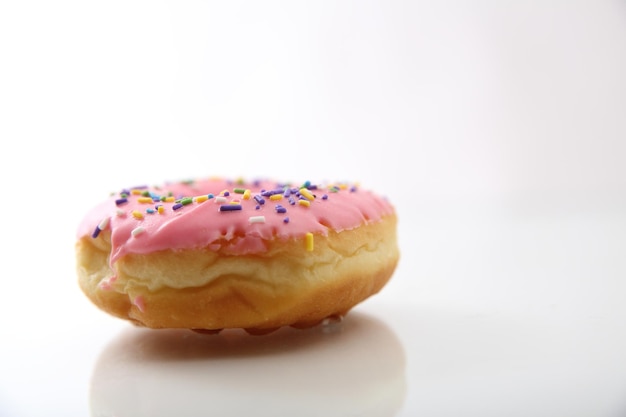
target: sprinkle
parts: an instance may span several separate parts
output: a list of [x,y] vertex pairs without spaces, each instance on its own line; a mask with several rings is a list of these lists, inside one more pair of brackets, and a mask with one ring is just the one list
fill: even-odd
[[143,196],[145,197],[140,197],[136,200],[140,203],[145,204],[149,204],[153,203],[153,199],[151,197],[147,197]]
[[169,196],[165,198],[164,202],[175,202],[175,198],[173,196]]
[[246,189],[243,194],[243,199],[245,200],[249,200],[251,196],[251,191],[250,189]]
[[328,199],[328,195],[327,194],[323,194],[322,197],[323,200],[327,200]]
[[310,201],[306,200],[298,200],[298,204],[301,206],[308,207],[310,206]]
[[145,230],[142,226],[136,228],[131,231],[131,235],[134,237],[136,237],[141,234],[145,232]]
[[339,192],[340,188],[336,186],[332,186],[329,190],[331,192],[335,193]]
[[287,211],[287,209],[281,205],[277,204],[275,208],[275,209],[277,213],[286,213]]
[[305,181],[301,187],[302,188],[307,188],[311,186],[311,185],[310,181],[306,180],[308,181]]
[[176,203],[178,204],[174,204],[172,207],[173,210],[178,210],[183,207],[183,204],[181,203]]
[[296,203],[295,199],[291,196],[289,196],[288,199],[290,205],[295,205]]
[[302,196],[309,200],[313,200],[315,198],[313,194],[307,189],[305,188],[301,188],[299,191]]
[[254,223],[265,223],[265,216],[251,216],[250,218],[249,216],[249,221],[251,224]]
[[115,201],[115,204],[119,206],[120,205],[124,204],[128,202],[128,199],[126,198],[120,198]]
[[116,212],[117,217],[124,217],[126,216],[126,212],[122,210],[118,209]]
[[132,211],[132,215],[135,219],[139,219],[140,220],[144,218],[144,215],[140,212],[136,210],[134,210]]
[[202,195],[200,196],[196,196],[195,198],[195,202],[198,203],[202,203],[208,200],[209,197],[206,195]]
[[285,190],[283,194],[284,197],[287,198],[289,197],[291,193],[291,189],[287,188],[285,188]]
[[242,206],[239,204],[230,204],[226,205],[222,205],[219,207],[219,211],[223,212],[226,211],[237,211],[242,210]]
[[132,189],[131,192],[132,195],[142,195],[142,190],[136,189]]
[[255,210],[260,210],[261,206],[257,204],[255,207]]
[[109,223],[110,218],[108,217],[106,217],[99,223],[98,228],[101,230],[105,230],[107,227]]
[[245,190],[244,188],[234,188],[233,191],[234,193],[239,194],[244,194]]
[[350,192],[356,192],[357,190],[358,189],[354,186],[353,185],[350,189]]
[[230,194],[228,190],[224,190],[219,194],[225,197],[229,196]]
[[289,221],[289,217],[285,217],[283,220],[284,223],[289,223],[290,219]]
[[207,195],[208,199],[213,199],[215,197],[214,194],[210,193]]
[[306,250],[309,251],[313,251],[314,247],[314,237],[312,233],[311,232],[307,232],[305,236]]
[[281,194],[274,194],[269,197],[271,199],[269,200],[276,201],[281,200],[283,197],[283,195]]
[[158,213],[160,214],[164,214],[165,210],[163,205],[158,205],[156,208]]
[[255,195],[254,198],[256,202],[257,200],[257,203],[261,205],[265,204],[265,200],[259,195]]
[[156,211],[152,208],[147,208],[146,211],[148,214],[154,214],[155,212]]
[[219,196],[215,198],[214,202],[217,204],[222,204],[227,202],[228,201],[225,197],[221,196]]
[[101,231],[102,230],[98,227],[100,226],[96,226],[91,236],[93,236],[91,237],[95,239],[96,238],[97,238]]
[[184,197],[186,198],[181,199],[180,203],[183,205],[187,205],[192,203],[193,202],[193,198],[189,197]]

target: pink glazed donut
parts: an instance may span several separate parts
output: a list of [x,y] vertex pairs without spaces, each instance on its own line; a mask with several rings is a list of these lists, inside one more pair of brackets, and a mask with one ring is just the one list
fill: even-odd
[[279,183],[265,180],[249,182],[210,178],[166,184],[158,187],[131,187],[113,195],[86,215],[78,228],[76,249],[79,283],[82,290],[94,304],[113,315],[150,328],[186,328],[208,332],[229,328],[243,328],[252,333],[263,333],[283,326],[310,327],[329,317],[345,315],[355,305],[381,289],[391,277],[399,258],[396,235],[396,215],[393,206],[384,198],[351,184]]

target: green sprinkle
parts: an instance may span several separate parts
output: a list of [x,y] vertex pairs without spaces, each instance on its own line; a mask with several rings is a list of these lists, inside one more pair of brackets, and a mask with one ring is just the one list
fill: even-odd
[[237,194],[244,194],[245,190],[244,188],[234,188],[233,192]]
[[193,202],[193,198],[191,197],[184,197],[186,198],[182,198],[180,201],[181,204],[186,205],[191,204]]

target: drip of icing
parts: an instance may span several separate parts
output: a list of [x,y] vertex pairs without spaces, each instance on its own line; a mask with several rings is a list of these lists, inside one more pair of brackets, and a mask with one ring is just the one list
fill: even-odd
[[[266,242],[275,239],[304,239],[308,234],[327,235],[329,227],[338,232],[355,228],[367,223],[379,221],[383,216],[393,214],[394,209],[387,200],[353,185],[333,184],[326,186],[312,185],[307,181],[303,186],[283,185],[268,181],[256,181],[252,183],[236,182],[220,179],[207,179],[167,184],[160,187],[133,187],[114,195],[96,207],[84,218],[78,229],[78,238],[88,236],[93,239],[94,230],[103,225],[110,229],[112,250],[110,260],[111,264],[126,254],[145,254],[167,249],[186,249],[206,247],[234,255],[266,252]],[[304,203],[290,204],[284,196]],[[250,222],[251,218],[259,219],[262,215],[264,220]]]

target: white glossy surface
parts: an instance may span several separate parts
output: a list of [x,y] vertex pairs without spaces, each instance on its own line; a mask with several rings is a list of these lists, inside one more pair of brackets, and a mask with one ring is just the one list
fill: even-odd
[[[63,1],[36,4],[9,1],[0,5],[0,171],[4,198],[0,205],[2,282],[0,286],[0,416],[308,415],[341,416],[521,416],[620,417],[626,414],[626,165],[626,8],[622,2],[519,2],[515,4],[388,2],[190,2],[128,1],[97,4]],[[356,180],[387,195],[398,208],[401,263],[385,290],[358,306],[341,324],[301,331],[287,329],[259,338],[232,331],[213,337],[187,332],[141,330],[101,313],[79,292],[74,271],[74,232],[82,214],[110,191],[134,184],[215,174]]]

